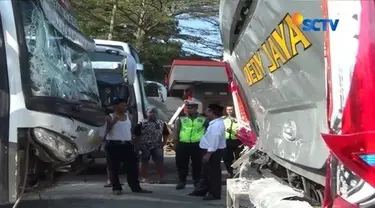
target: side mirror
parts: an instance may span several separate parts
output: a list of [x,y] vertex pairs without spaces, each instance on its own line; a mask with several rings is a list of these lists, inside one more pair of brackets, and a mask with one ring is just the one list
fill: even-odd
[[125,76],[129,85],[133,85],[135,81],[136,77],[136,65],[133,60],[132,62],[131,59],[127,59],[126,58],[125,63],[123,66],[123,74],[125,79]]
[[148,85],[153,84],[157,85],[158,96],[161,101],[161,102],[165,102],[167,98],[167,88],[162,84],[158,82],[150,81],[146,81],[146,83],[144,84]]
[[158,91],[159,97],[163,103],[164,102],[165,102],[167,98],[167,90],[165,86],[159,83],[161,85],[158,85]]
[[137,63],[136,65],[136,69],[142,71],[144,70],[144,65],[142,64]]

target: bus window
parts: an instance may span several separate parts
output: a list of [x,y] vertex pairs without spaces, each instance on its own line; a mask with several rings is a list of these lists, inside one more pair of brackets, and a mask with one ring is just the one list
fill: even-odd
[[30,57],[30,70],[29,74],[31,81],[32,95],[36,96],[62,98],[66,100],[75,100],[93,102],[91,103],[100,104],[99,95],[95,77],[88,54],[84,48],[76,44],[62,35],[47,19],[39,4],[34,1],[30,1],[22,0],[21,5],[26,41]]

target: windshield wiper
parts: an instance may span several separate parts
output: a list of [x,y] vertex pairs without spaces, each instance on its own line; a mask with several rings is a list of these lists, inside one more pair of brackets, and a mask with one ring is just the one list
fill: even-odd
[[90,97],[99,102],[101,101],[99,96],[92,92],[83,91],[79,92]]

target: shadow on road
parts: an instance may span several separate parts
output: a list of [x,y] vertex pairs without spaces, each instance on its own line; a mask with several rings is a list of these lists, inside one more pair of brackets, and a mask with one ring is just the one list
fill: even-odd
[[[221,200],[213,201],[204,201],[199,197],[193,197],[185,195],[192,190],[191,185],[184,190],[176,191],[174,186],[170,184],[162,185],[144,185],[144,188],[155,192],[151,194],[142,194],[132,193],[128,187],[124,186],[124,194],[120,196],[116,196],[112,194],[111,189],[102,188],[101,183],[71,183],[62,185],[43,191],[40,195],[26,196],[27,200],[22,201],[19,207],[22,208],[28,208],[33,206],[41,208],[95,208],[112,207],[110,208],[136,206],[142,208],[151,207],[160,208],[191,207],[197,206],[201,208],[216,206],[217,207],[223,207],[225,202],[224,195]],[[11,206],[6,206],[3,208],[11,208]]]
[[[58,184],[66,184],[72,182],[100,182],[104,185],[106,181],[106,168],[104,159],[99,159],[96,163],[91,165],[87,170],[79,175],[75,175],[74,173],[69,173],[65,174],[60,178],[58,180]],[[165,157],[164,163],[165,173],[165,179],[168,184],[177,184],[178,182],[177,173],[174,156]],[[158,177],[154,163],[150,161],[149,172],[149,177],[150,181],[157,181]],[[223,181],[223,186],[226,182],[227,174],[223,163],[222,167]],[[120,180],[126,182],[125,177],[125,172],[123,167],[121,173]],[[193,184],[193,181],[191,179],[191,175],[189,171],[188,184]]]
[[[183,202],[181,199],[162,199],[150,197],[146,199],[143,197],[139,199],[100,199],[68,198],[60,199],[42,200],[24,201],[20,204],[19,208],[28,208],[32,207],[47,208],[99,208],[108,207],[115,208],[132,207],[147,208],[152,207],[159,208],[170,208],[183,207],[189,208],[194,206],[198,206],[201,208],[207,207],[218,206],[222,207],[218,203],[214,202],[209,202],[209,203],[202,201],[198,205],[196,200],[186,199],[185,198]],[[11,208],[11,206],[6,206],[6,208]]]
[[[123,187],[124,189],[124,194],[120,196],[113,195],[111,188],[103,188],[106,181],[105,166],[105,161],[102,161],[92,167],[85,176],[81,175],[77,176],[73,173],[64,174],[58,181],[55,187],[50,188],[38,193],[31,193],[27,194],[20,204],[19,208],[29,208],[33,207],[44,208],[100,208],[107,207],[116,208],[131,207],[148,208],[152,207],[159,208],[175,208],[179,207],[186,208],[197,207],[201,208],[216,207],[225,207],[225,202],[226,186],[222,186],[222,199],[217,201],[204,201],[200,198],[186,195],[194,189],[190,182],[186,189],[177,191],[175,188],[177,181],[174,157],[165,157],[166,175],[167,184],[141,184],[143,188],[153,191],[153,194],[140,194],[132,193],[126,183],[126,179],[124,173],[120,180],[125,183]],[[158,178],[152,164],[150,172],[150,178]],[[225,180],[226,175],[223,167],[223,183]],[[0,206],[0,208],[10,208],[13,206],[9,205],[7,206]]]

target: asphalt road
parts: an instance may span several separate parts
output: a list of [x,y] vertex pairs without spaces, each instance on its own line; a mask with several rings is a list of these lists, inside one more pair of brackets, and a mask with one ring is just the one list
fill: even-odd
[[[183,208],[200,207],[198,208],[219,207],[225,207],[226,198],[225,200],[226,190],[223,185],[222,199],[217,201],[204,201],[198,197],[191,197],[186,194],[193,190],[193,186],[189,184],[186,189],[177,191],[175,185],[177,181],[174,162],[174,158],[166,158],[166,175],[167,184],[142,184],[143,187],[154,192],[151,194],[136,194],[132,193],[125,182],[124,189],[124,194],[120,196],[113,195],[111,189],[102,187],[106,180],[104,166],[99,164],[85,175],[76,176],[72,174],[67,174],[60,178],[55,187],[43,191],[39,193],[28,194],[24,200],[20,204],[19,208],[29,208],[33,207],[44,208],[98,208],[109,207],[114,208],[118,207],[120,208],[134,206],[134,207],[145,208],[153,207],[158,208],[174,208],[179,207]],[[153,171],[150,178],[156,178],[155,172]],[[124,176],[121,181],[126,181]]]

